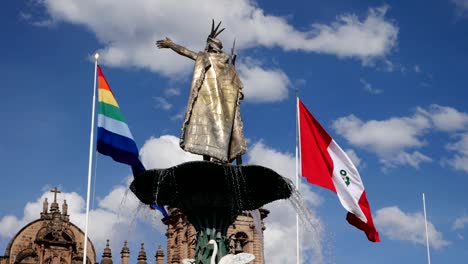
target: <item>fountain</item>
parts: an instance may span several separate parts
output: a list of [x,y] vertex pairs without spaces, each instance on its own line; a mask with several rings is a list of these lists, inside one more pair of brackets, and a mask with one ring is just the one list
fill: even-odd
[[286,199],[290,197],[294,186],[290,180],[281,176],[272,170],[258,165],[240,165],[223,164],[207,161],[195,161],[181,164],[170,168],[149,170],[136,176],[130,187],[140,201],[146,204],[155,203],[181,209],[187,217],[188,221],[194,226],[197,232],[196,257],[197,264],[208,263],[212,250],[206,246],[209,240],[213,239],[218,242],[218,259],[229,253],[229,240],[226,235],[228,227],[233,223],[238,215],[243,211],[258,209],[264,205],[279,199]]
[[[183,125],[180,145],[184,150],[204,156],[204,161],[187,162],[170,168],[149,170],[134,174],[135,178],[130,187],[131,191],[145,204],[155,204],[178,208],[187,216],[187,220],[194,226],[197,232],[195,264],[209,264],[213,249],[207,242],[214,240],[217,244],[217,262],[229,252],[229,239],[227,235],[228,228],[243,211],[255,210],[275,200],[289,198],[295,188],[291,181],[268,168],[256,165],[242,165],[241,157],[247,150],[243,132],[243,126],[240,114],[240,101],[243,97],[242,85],[235,69],[235,58],[234,45],[229,56],[222,51],[222,43],[216,38],[224,29],[218,31],[220,24],[215,28],[213,20],[210,36],[209,34],[205,51],[196,53],[174,43],[168,38],[157,42],[158,48],[169,48],[186,57],[195,60],[194,74],[185,119]],[[236,159],[237,165],[230,164]]]

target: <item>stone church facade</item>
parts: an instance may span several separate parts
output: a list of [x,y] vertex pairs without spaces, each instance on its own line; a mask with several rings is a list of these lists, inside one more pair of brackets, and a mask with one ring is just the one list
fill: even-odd
[[[83,264],[83,250],[84,232],[69,220],[68,205],[65,199],[60,210],[56,195],[61,192],[56,188],[51,192],[54,192],[54,201],[49,205],[46,197],[43,203],[43,208],[39,218],[24,226],[11,240],[5,250],[4,256],[0,256],[0,264]],[[166,255],[160,245],[151,263],[159,264],[181,264],[183,259],[195,257],[195,245],[196,233],[195,229],[187,220],[186,216],[177,208],[170,208],[169,217],[162,220],[167,227],[166,238],[167,236]],[[245,212],[237,217],[236,221],[228,230],[228,235],[231,239],[230,254],[236,254],[242,252],[250,253],[255,255],[255,260],[250,264],[264,264],[263,257],[263,238],[256,229],[254,219],[250,213]],[[112,252],[108,240],[99,263],[92,241],[88,238],[87,259],[87,264],[113,264]],[[120,252],[120,264],[129,264],[130,252],[126,240]],[[137,264],[147,264],[147,258],[144,244],[141,244],[137,259]],[[260,209],[262,233],[264,229],[263,219],[269,214],[268,210]]]
[[[35,263],[42,264],[74,264],[83,263],[83,251],[84,233],[74,224],[69,221],[68,209],[68,205],[65,200],[62,205],[62,210],[61,212],[56,199],[59,192],[55,187],[54,192],[54,200],[51,204],[49,209],[47,198],[43,201],[43,209],[40,214],[40,218],[26,225],[15,235],[7,246],[4,256],[0,256],[0,264],[31,264]],[[92,243],[88,238],[87,261],[88,264],[94,264],[96,259],[96,254]]]

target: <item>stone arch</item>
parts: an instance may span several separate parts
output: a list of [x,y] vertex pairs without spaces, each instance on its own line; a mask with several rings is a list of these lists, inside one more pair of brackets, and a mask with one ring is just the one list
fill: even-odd
[[37,232],[36,236],[36,240],[48,240],[47,237],[49,235],[50,231],[47,227],[43,227]]
[[[38,256],[36,252],[36,251],[31,248],[28,248],[23,250],[17,254],[14,262],[15,264],[24,263],[37,263],[38,261]],[[29,259],[30,261],[27,260]]]
[[249,237],[245,232],[240,231],[233,234],[232,238],[233,244],[232,246],[235,254],[246,251],[246,247],[245,246],[250,242]]
[[61,235],[62,235],[63,239],[68,242],[75,242],[75,237],[71,231],[67,229],[63,231]]
[[52,230],[46,227],[43,227],[37,232],[36,237],[36,241],[54,241],[58,240],[73,243],[75,242],[75,236],[73,232],[69,229],[67,228],[60,232],[56,233]]

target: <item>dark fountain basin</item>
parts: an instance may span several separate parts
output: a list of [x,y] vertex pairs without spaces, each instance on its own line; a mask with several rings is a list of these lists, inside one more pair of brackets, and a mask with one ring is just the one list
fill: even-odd
[[137,196],[140,201],[146,204],[156,204],[179,208],[186,215],[188,220],[197,230],[196,263],[208,263],[211,250],[205,246],[210,239],[214,239],[219,243],[218,259],[229,252],[229,242],[226,236],[228,228],[242,211],[255,210],[266,204],[276,200],[289,198],[295,187],[289,179],[283,177],[271,169],[256,165],[243,165],[239,166],[205,161],[196,161],[185,163],[165,169],[158,169],[148,170],[136,175],[130,187],[131,191]]

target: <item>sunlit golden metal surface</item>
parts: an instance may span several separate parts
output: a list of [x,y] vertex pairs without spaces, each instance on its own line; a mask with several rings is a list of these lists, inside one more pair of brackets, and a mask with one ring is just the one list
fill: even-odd
[[212,25],[212,31],[208,37],[205,51],[196,53],[182,46],[173,43],[171,39],[167,38],[160,40],[156,43],[159,48],[169,48],[181,55],[195,60],[193,75],[187,107],[181,133],[180,145],[184,150],[192,153],[209,156],[219,161],[230,162],[245,153],[247,149],[246,142],[243,132],[243,125],[240,113],[240,101],[243,97],[242,90],[243,86],[235,68],[234,61],[235,55],[232,51],[231,57],[222,50],[222,44],[216,37],[222,30],[218,32],[219,24],[215,30]]

